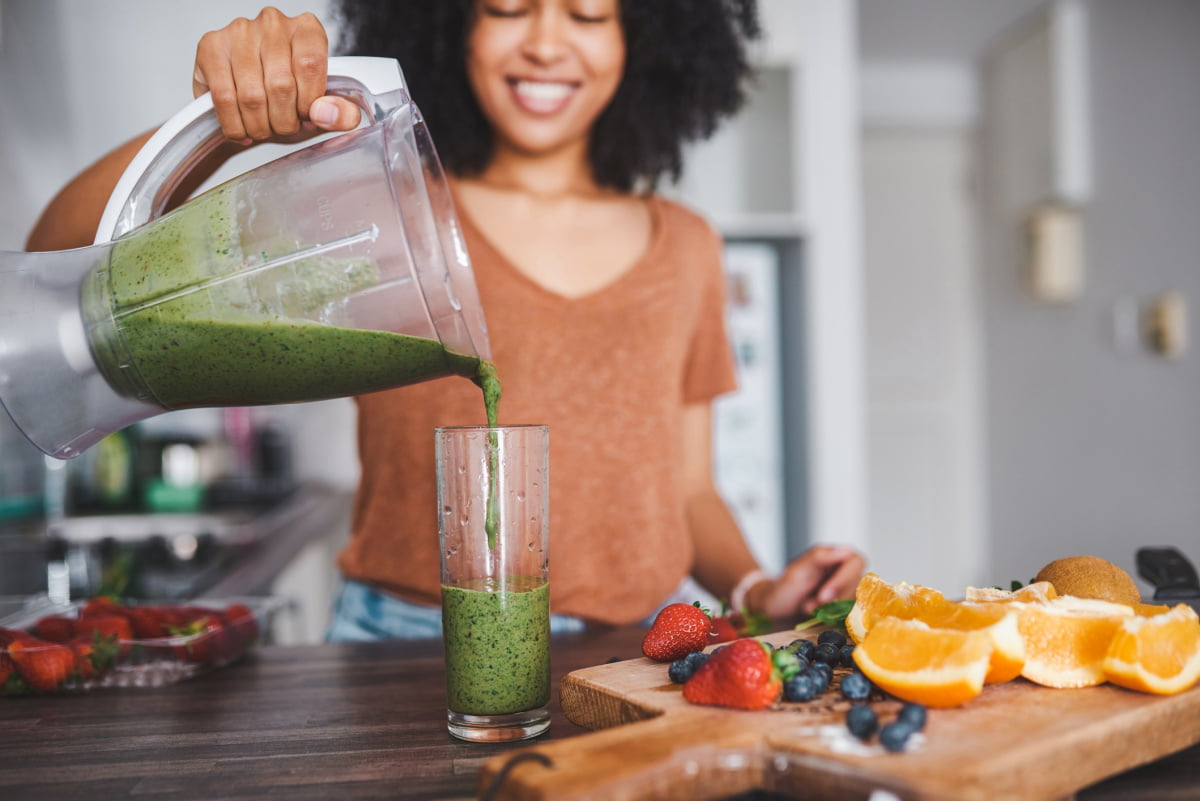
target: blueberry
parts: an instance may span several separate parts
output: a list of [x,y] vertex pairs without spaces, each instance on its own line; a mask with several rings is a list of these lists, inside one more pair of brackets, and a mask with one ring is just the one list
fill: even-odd
[[812,676],[818,693],[824,692],[830,685],[832,678],[832,670],[829,665],[822,663],[813,663],[804,674]]
[[687,657],[682,657],[671,662],[668,668],[668,677],[672,683],[681,684],[685,683],[691,676],[693,671],[688,662]]
[[838,648],[846,644],[847,640],[846,636],[840,630],[832,629],[823,632],[819,635],[817,641],[818,645],[825,644],[831,644]]
[[845,667],[854,668],[856,664],[853,659],[853,655],[855,647],[853,644],[842,645],[839,651],[839,661],[841,665]]
[[808,661],[812,661],[816,649],[816,645],[812,640],[804,639],[798,639],[791,642],[787,647],[795,653],[799,657]]
[[840,656],[839,647],[829,643],[825,643],[817,646],[814,656],[814,661],[831,665],[835,665],[839,660]]
[[917,731],[909,724],[898,720],[884,726],[880,731],[879,740],[886,750],[893,753],[903,751],[909,739]]
[[708,659],[708,655],[701,651],[697,651],[673,661],[668,668],[668,676],[672,682],[681,684],[686,682],[695,672]]
[[859,701],[866,700],[870,695],[872,688],[871,683],[867,677],[861,673],[857,672],[852,672],[842,679],[840,687],[843,697],[853,701]]
[[846,716],[846,724],[850,732],[860,740],[867,740],[878,730],[878,718],[873,708],[868,705],[855,705],[848,710]]
[[922,705],[918,703],[906,703],[901,709],[898,716],[898,720],[911,726],[915,731],[919,731],[923,729],[927,720],[926,708]]
[[801,673],[784,682],[783,693],[785,700],[800,702],[812,700],[820,691],[811,673]]

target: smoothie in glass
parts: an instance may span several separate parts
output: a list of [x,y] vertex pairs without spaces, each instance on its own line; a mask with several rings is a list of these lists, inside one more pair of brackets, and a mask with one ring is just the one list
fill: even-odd
[[[446,679],[448,729],[452,735],[471,741],[490,742],[525,739],[539,735],[549,727],[550,669],[548,427],[543,425],[465,426],[438,428],[435,433],[441,558],[441,597]],[[485,530],[488,516],[496,523],[494,531]]]
[[534,709],[548,703],[550,694],[549,633],[549,585],[538,577],[514,576],[507,579],[501,590],[492,579],[481,579],[464,586],[442,586],[443,622],[447,677],[447,702],[450,710],[471,715],[499,715]]

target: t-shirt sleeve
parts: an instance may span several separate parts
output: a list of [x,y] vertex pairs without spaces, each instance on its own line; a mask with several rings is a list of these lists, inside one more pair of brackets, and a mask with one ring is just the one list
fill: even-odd
[[727,331],[726,320],[726,275],[724,267],[724,242],[716,231],[709,229],[708,244],[696,265],[702,291],[684,377],[683,398],[685,403],[708,401],[737,388],[737,376],[733,350]]

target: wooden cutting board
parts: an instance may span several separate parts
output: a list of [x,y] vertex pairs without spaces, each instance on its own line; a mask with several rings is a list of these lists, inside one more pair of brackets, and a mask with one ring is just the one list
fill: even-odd
[[[604,730],[507,753],[486,763],[480,778],[481,796],[508,766],[495,799],[562,801],[580,799],[615,801],[720,799],[749,790],[765,790],[807,799],[865,799],[882,789],[905,801],[1047,801],[1064,798],[1092,783],[1200,742],[1200,685],[1175,696],[1157,697],[1107,685],[1081,689],[1047,689],[1021,679],[986,687],[982,695],[957,709],[931,710],[923,735],[904,753],[890,754],[874,741],[864,745],[848,735],[843,720],[849,705],[835,689],[846,669],[836,671],[832,689],[810,703],[783,703],[769,710],[751,712],[693,705],[682,699],[681,686],[669,682],[666,665],[641,658],[571,672],[561,683],[561,704],[566,717],[583,727]],[[883,724],[894,718],[901,704],[891,699],[873,702]],[[798,633],[787,630],[759,638],[778,646],[793,641]]]

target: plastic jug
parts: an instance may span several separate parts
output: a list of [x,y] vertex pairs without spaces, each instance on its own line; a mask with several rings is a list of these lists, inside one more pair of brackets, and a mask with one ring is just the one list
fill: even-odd
[[491,358],[484,318],[448,186],[419,112],[407,95],[399,65],[391,59],[331,58],[328,90],[352,98],[362,108],[367,124],[260,165],[159,216],[190,169],[222,141],[208,95],[196,99],[155,133],[127,169],[111,197],[93,247],[49,253],[0,253],[0,401],[17,426],[44,453],[71,458],[115,430],[164,411],[197,406],[236,406],[307,401],[360,394],[452,374],[474,377],[481,360]]

